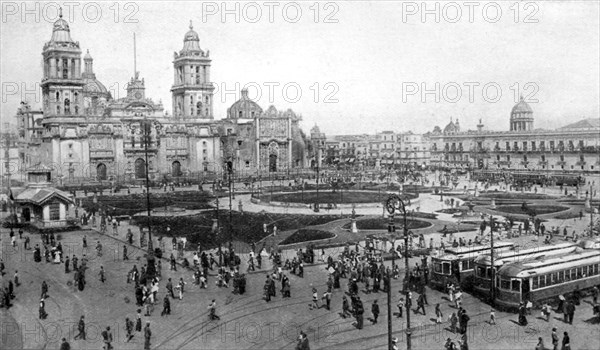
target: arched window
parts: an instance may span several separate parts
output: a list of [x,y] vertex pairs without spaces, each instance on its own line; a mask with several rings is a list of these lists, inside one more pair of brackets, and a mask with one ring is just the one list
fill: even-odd
[[101,163],[100,162],[97,166],[97,179],[100,180],[106,180],[107,178],[107,168],[105,164]]
[[171,174],[173,177],[177,177],[181,176],[181,165],[179,161],[174,161],[172,164]]
[[209,114],[209,110],[207,107],[205,110],[205,114],[208,118]]
[[61,109],[59,105],[57,105],[56,108],[56,114],[60,114],[61,113]]
[[56,100],[57,102],[60,101],[60,92],[57,91],[56,94]]
[[205,103],[208,104],[209,102],[209,96],[206,96],[205,99]]
[[146,165],[144,160],[140,158],[138,158],[135,162],[135,177],[139,179],[141,178],[145,178],[146,174],[146,170],[145,167]]
[[243,113],[244,112],[240,111],[238,113],[239,118],[242,118],[243,117]]
[[74,110],[76,115],[79,114],[79,108],[76,104],[76,106],[74,106]]
[[201,115],[202,111],[202,104],[201,102],[197,102],[196,107],[196,115],[199,116]]
[[68,60],[63,60],[63,79],[68,79],[69,74],[68,65]]
[[75,92],[74,95],[74,103],[78,103],[78,98],[79,96],[77,92]]
[[65,98],[64,103],[64,110],[65,114],[70,114],[70,100],[67,98]]

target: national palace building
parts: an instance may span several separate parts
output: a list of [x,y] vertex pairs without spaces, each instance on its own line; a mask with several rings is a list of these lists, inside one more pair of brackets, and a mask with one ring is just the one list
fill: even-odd
[[462,131],[459,121],[451,121],[442,131],[439,127],[429,134],[431,146],[431,164],[438,167],[454,169],[479,169],[496,170],[558,172],[600,173],[600,124],[598,118],[580,120],[554,130],[534,129],[534,112],[522,96],[520,101],[511,109],[509,131],[487,131],[480,119],[476,130]]
[[18,145],[20,169],[42,165],[52,168],[53,178],[68,179],[145,179],[146,151],[150,177],[155,180],[183,176],[198,176],[209,173],[222,173],[226,169],[234,168],[236,172],[274,172],[305,167],[311,159],[307,152],[309,142],[299,126],[302,117],[291,110],[279,111],[273,106],[265,110],[249,98],[246,90],[241,91],[241,99],[230,106],[224,119],[216,120],[213,109],[213,85],[210,78],[211,60],[209,52],[201,49],[199,37],[190,23],[189,30],[184,37],[183,48],[173,56],[172,114],[166,113],[162,104],[146,96],[144,79],[136,72],[127,85],[127,96],[114,100],[104,84],[97,79],[93,59],[88,50],[83,57],[79,42],[72,40],[69,25],[62,17],[62,11],[60,17],[54,24],[51,39],[43,47],[43,74],[41,84],[43,105],[41,111],[35,111],[26,102],[22,102],[17,114]]

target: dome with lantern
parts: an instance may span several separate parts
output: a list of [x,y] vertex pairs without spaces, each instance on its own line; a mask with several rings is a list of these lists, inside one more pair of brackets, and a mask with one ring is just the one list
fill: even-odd
[[252,119],[258,117],[260,117],[263,112],[262,108],[255,102],[248,97],[248,90],[244,88],[241,92],[241,98],[237,101],[227,110],[227,114],[229,119]]
[[204,52],[201,50],[199,42],[200,42],[199,36],[197,32],[193,30],[192,22],[190,19],[189,31],[185,34],[184,39],[184,44],[183,48],[180,52],[180,55],[186,55],[193,54],[203,56]]

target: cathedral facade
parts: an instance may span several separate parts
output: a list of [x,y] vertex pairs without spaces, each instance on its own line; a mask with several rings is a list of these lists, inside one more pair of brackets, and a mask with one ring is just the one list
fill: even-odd
[[137,71],[128,83],[126,97],[114,99],[103,84],[96,78],[93,59],[88,50],[82,64],[80,44],[72,39],[69,25],[61,16],[54,24],[51,40],[43,46],[42,111],[35,111],[24,101],[17,112],[19,156],[21,170],[40,164],[52,168],[53,176],[65,182],[72,180],[112,180],[121,181],[145,179],[147,161],[149,178],[157,181],[181,177],[201,178],[230,171],[250,175],[265,172],[277,172],[304,167],[307,162],[306,138],[299,125],[302,118],[291,110],[279,111],[273,106],[264,111],[258,104],[250,99],[246,90],[241,91],[241,98],[230,107],[224,119],[215,120],[213,109],[214,86],[210,79],[211,58],[209,51],[201,50],[199,37],[190,23],[189,31],[185,34],[183,48],[173,56],[172,114],[166,113],[162,104],[147,97],[145,91],[145,81]]

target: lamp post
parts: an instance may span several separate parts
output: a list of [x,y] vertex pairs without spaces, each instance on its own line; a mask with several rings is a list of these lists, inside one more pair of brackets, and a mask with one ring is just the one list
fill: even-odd
[[495,230],[495,221],[493,217],[494,216],[490,216],[490,251],[491,273],[490,296],[490,305],[493,307],[495,303],[495,275],[494,254],[494,239],[493,235]]
[[[408,284],[409,278],[408,240],[407,215],[406,208],[404,203],[400,196],[395,194],[390,196],[386,202],[386,208],[389,214],[393,215],[396,211],[401,210],[403,217],[403,232],[405,243],[405,249],[404,253],[405,263],[405,276],[404,291],[407,304],[406,305],[407,310],[406,314],[407,326],[406,332],[407,338],[407,349],[411,350],[411,340],[410,317],[410,304]],[[388,328],[388,343],[389,349],[392,349],[391,316],[389,313]],[[388,313],[392,307],[388,304]],[[390,303],[389,298],[387,303]]]
[[152,122],[147,119],[143,119],[140,123],[142,129],[144,141],[145,165],[146,194],[147,214],[148,238],[148,242],[147,265],[146,272],[147,278],[153,279],[156,273],[155,264],[155,259],[153,247],[153,243],[151,233],[151,219],[150,196],[149,176],[148,153],[148,147],[151,140]]

